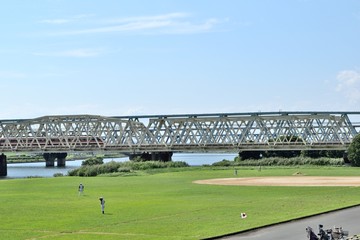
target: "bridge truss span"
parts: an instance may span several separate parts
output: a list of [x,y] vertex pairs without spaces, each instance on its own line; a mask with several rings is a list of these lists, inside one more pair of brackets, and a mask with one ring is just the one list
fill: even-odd
[[357,133],[356,127],[354,127],[346,114],[297,114],[283,113],[281,114],[256,114],[233,116],[212,116],[181,118],[172,118],[150,119],[149,128],[158,143],[168,146],[172,149],[180,149],[192,146],[209,150],[213,149],[222,150],[230,149],[234,151],[249,150],[266,150],[277,149],[281,150],[298,149],[345,149],[350,143],[352,139]]
[[110,118],[101,116],[89,115],[70,115],[66,116],[47,116],[30,120],[16,121],[0,121],[0,149],[3,151],[38,151],[42,152],[49,151],[53,152],[74,151],[94,151],[110,149],[115,146],[121,149],[129,149],[144,141],[147,130],[142,123],[128,119]]
[[266,112],[264,113],[231,113],[188,115],[164,115],[107,117],[95,115],[79,115],[47,116],[33,119],[17,120],[0,120],[0,150],[4,152],[10,151],[41,152],[101,151],[112,151],[128,153],[157,152],[235,152],[253,150],[273,150],[332,149],[345,150],[359,131],[359,127],[350,116],[360,117],[360,112]]

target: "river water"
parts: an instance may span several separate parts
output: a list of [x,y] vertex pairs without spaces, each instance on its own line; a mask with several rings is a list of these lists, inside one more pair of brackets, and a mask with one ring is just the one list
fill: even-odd
[[[72,161],[66,161],[66,167],[45,167],[45,162],[29,163],[23,163],[7,164],[7,177],[2,177],[1,179],[23,178],[30,177],[53,177],[54,174],[58,173],[62,173],[63,175],[67,175],[68,171],[76,168],[80,167],[83,160],[76,160]],[[237,154],[212,154],[202,153],[200,154],[194,153],[190,154],[174,154],[172,158],[173,161],[183,161],[187,163],[192,166],[198,166],[206,164],[211,164],[215,162],[218,162],[224,159],[229,160],[233,160]],[[115,161],[121,162],[130,160],[127,157],[125,158],[108,158],[104,159],[104,162]]]

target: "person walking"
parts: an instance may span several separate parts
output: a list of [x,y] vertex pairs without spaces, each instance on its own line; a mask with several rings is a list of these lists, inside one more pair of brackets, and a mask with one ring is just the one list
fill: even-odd
[[83,193],[84,189],[84,186],[81,182],[78,188],[79,195],[80,197]]
[[102,197],[99,198],[100,201],[102,214],[104,214],[105,204],[105,199]]

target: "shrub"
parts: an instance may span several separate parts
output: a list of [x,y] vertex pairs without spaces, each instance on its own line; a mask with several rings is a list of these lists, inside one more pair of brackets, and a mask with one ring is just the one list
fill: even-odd
[[65,176],[61,173],[57,173],[53,174],[53,177],[61,177]]
[[168,162],[165,162],[166,165],[171,168],[178,168],[185,167],[189,167],[189,164],[185,162],[181,161],[177,161],[173,162],[172,161]]
[[68,175],[71,176],[80,176],[78,175],[79,169],[78,167],[77,169],[73,169],[68,171]]
[[222,161],[211,164],[214,166],[222,166],[220,167],[226,166],[230,166],[234,165],[234,162],[227,160],[222,160]]
[[97,170],[98,174],[109,173],[117,172],[117,171],[119,168],[121,164],[121,163],[113,161],[111,161],[107,163],[102,165],[99,165]]
[[140,157],[142,156],[136,156],[132,158],[131,157],[131,161],[136,162],[140,162],[145,161]]
[[82,165],[80,168],[69,171],[68,174],[70,176],[96,176],[100,174],[116,173],[120,172],[124,173],[125,172],[130,172],[133,170],[141,170],[141,171],[153,169],[166,168],[173,168],[188,167],[189,165],[184,162],[161,162],[157,161],[135,162],[131,161],[123,162],[118,162],[112,161],[104,164],[90,165]]
[[360,166],[360,134],[358,134],[352,141],[348,149],[348,157],[351,163],[355,166]]
[[91,157],[93,158],[89,158],[85,160],[82,162],[82,166],[93,165],[103,164],[103,158],[101,157]]
[[[307,158],[302,157],[286,158],[276,157],[272,157],[270,158],[265,158],[258,160],[251,160],[235,161],[223,160],[219,162],[213,163],[212,166],[287,166],[310,165],[317,165],[321,166],[328,165],[332,165],[339,166],[344,164],[343,159],[341,158],[311,158],[307,157]],[[234,159],[237,160],[237,158]]]
[[98,166],[87,166],[89,167],[85,167],[83,174],[83,176],[89,177],[92,176],[97,176],[99,174],[98,171]]
[[118,172],[122,173],[126,173],[131,172],[131,169],[126,167],[119,167],[117,171]]

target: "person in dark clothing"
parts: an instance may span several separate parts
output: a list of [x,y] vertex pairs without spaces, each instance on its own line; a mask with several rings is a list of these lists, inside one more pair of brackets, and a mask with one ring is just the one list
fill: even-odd
[[105,199],[102,197],[99,198],[100,201],[102,214],[104,214],[105,204]]

